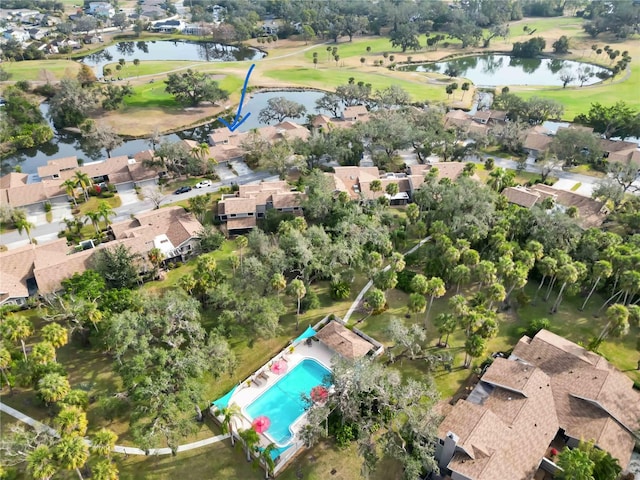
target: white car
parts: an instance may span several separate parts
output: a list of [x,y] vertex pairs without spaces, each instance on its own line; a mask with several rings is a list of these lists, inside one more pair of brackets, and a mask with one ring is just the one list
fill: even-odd
[[212,182],[209,180],[203,180],[195,185],[194,188],[198,189],[212,186]]

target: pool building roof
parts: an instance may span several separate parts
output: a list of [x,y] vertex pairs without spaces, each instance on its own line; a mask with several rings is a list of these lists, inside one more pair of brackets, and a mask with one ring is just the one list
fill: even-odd
[[317,332],[316,337],[327,346],[345,358],[353,359],[365,356],[375,346],[334,320]]

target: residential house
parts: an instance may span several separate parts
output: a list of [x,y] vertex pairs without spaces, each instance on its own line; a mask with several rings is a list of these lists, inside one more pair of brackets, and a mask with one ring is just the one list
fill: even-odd
[[[448,178],[454,181],[462,175],[465,163],[461,162],[436,162],[438,163],[410,165],[408,173],[381,173],[377,167],[362,167],[356,166],[334,167],[334,173],[326,173],[332,180],[336,191],[348,193],[352,200],[372,200],[386,195],[392,205],[404,205],[410,201],[414,193],[424,182],[425,175],[432,169],[438,169],[438,179]],[[385,191],[390,182],[398,185],[398,193],[390,197]],[[380,191],[371,191],[371,183],[376,180],[380,182],[381,187]]]
[[302,203],[305,197],[304,193],[294,190],[284,181],[277,181],[273,182],[265,182],[255,185],[240,185],[238,191],[234,194],[223,195],[217,206],[217,218],[225,224],[225,229],[229,235],[239,234],[250,230],[256,226],[257,219],[264,218],[268,210],[291,213],[295,215],[302,215]]
[[628,465],[634,445],[633,432],[640,428],[640,392],[633,389],[633,382],[603,358],[549,331],[541,330],[534,338],[522,337],[508,359],[496,358],[467,398],[459,401],[439,426],[438,433],[440,439],[436,454],[442,474],[454,480],[526,479],[543,478],[546,472],[553,474],[559,469],[554,462],[553,448],[559,451],[566,446],[574,449],[581,440],[594,441],[597,447],[607,451],[620,462],[624,470]]
[[150,29],[155,32],[166,33],[181,32],[186,28],[186,23],[180,20],[166,20],[153,23]]
[[62,239],[40,245],[28,245],[0,253],[0,304],[23,304],[31,295],[55,293],[61,289],[62,281],[76,273],[81,273],[92,266],[95,253],[104,248],[111,248],[117,245],[123,245],[129,249],[131,253],[139,254],[144,268],[144,260],[151,249],[158,248],[163,252],[166,262],[184,261],[199,249],[199,233],[203,226],[189,213],[181,207],[171,207],[138,214],[132,219],[110,225],[108,230],[110,241],[79,252],[77,248],[68,246],[66,240]]
[[489,110],[479,110],[471,115],[472,120],[479,123],[491,126],[491,125],[502,124],[506,123],[507,119],[507,111]]
[[369,117],[369,113],[365,105],[358,105],[346,107],[343,111],[341,116],[342,120],[350,122],[367,121]]
[[474,135],[478,136],[487,135],[489,131],[489,126],[486,122],[474,121],[471,115],[459,109],[455,109],[447,112],[444,117],[444,124],[446,128],[456,128],[461,130],[468,135]]
[[536,126],[528,131],[525,139],[523,143],[523,149],[528,156],[536,159],[541,157],[548,149],[554,138],[547,129],[542,126]]
[[23,44],[29,42],[31,38],[29,31],[22,28],[11,28],[4,31],[3,37],[8,40],[15,40]]
[[103,39],[101,35],[93,34],[88,34],[84,36],[83,35],[82,40],[84,44],[95,44],[102,43]]
[[519,186],[506,188],[501,192],[507,199],[511,203],[519,205],[525,208],[531,208],[535,205],[541,204],[548,197],[552,197],[557,207],[564,211],[571,207],[576,207],[578,212],[577,223],[584,228],[588,228],[597,227],[601,225],[609,212],[606,208],[604,203],[581,195],[574,192],[557,189],[543,184],[536,184],[530,187]]
[[50,31],[38,28],[32,28],[28,30],[31,39],[36,40],[41,40],[46,36],[50,33],[48,32]]
[[[38,176],[43,180],[49,180],[62,179],[63,177],[67,178],[75,172],[75,170],[79,168],[79,164],[75,155],[71,157],[65,157],[47,161],[46,165],[41,166],[37,168]],[[66,174],[63,172],[69,172]]]
[[116,12],[112,4],[107,2],[90,2],[89,7],[87,13],[97,17],[110,18],[114,16]]
[[609,163],[626,163],[633,162],[640,165],[640,146],[636,143],[624,141],[619,141],[607,139],[600,139],[600,145],[603,151],[603,155]]

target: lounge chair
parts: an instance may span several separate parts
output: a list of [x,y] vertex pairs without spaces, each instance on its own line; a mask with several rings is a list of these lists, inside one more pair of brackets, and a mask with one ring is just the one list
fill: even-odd
[[257,387],[261,387],[263,385],[263,381],[261,380],[260,380],[259,376],[253,378],[252,381]]
[[270,380],[269,379],[269,377],[267,373],[263,371],[258,376],[258,378],[264,379],[266,381]]

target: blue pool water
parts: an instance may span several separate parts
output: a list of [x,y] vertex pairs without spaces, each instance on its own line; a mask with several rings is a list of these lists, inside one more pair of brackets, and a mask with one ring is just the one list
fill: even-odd
[[246,408],[246,412],[252,420],[260,416],[267,416],[271,422],[270,427],[266,432],[277,444],[284,445],[291,439],[290,425],[305,412],[305,403],[301,399],[301,394],[309,395],[313,387],[320,385],[331,372],[317,361],[310,359],[305,359],[286,374]]

